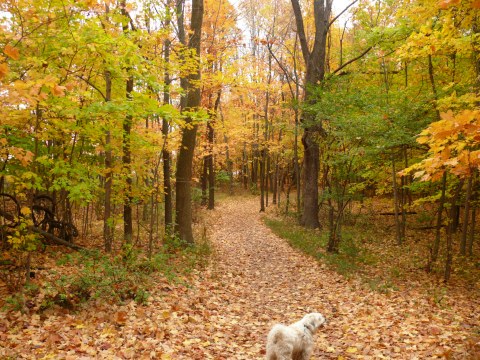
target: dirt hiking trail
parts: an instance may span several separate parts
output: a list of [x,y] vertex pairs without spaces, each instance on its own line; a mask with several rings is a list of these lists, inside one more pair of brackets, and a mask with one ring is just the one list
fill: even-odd
[[[425,359],[446,357],[464,359],[468,357],[466,348],[471,324],[478,324],[477,310],[467,301],[462,309],[462,299],[457,299],[456,308],[440,308],[432,306],[431,299],[422,296],[414,290],[403,289],[388,296],[371,290],[359,281],[347,280],[311,258],[290,247],[286,241],[273,234],[263,223],[257,198],[226,200],[219,205],[213,216],[217,220],[213,227],[212,240],[217,252],[217,274],[225,296],[223,319],[229,337],[224,355],[216,354],[227,359],[255,359],[263,357],[266,334],[275,323],[292,323],[302,318],[307,312],[320,311],[327,317],[328,324],[316,334],[315,359],[345,359],[349,358],[380,359]],[[458,312],[459,307],[465,316]]]

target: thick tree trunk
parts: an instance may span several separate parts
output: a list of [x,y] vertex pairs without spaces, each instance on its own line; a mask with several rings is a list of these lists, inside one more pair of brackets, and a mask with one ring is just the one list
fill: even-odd
[[[332,0],[313,0],[314,10],[315,36],[312,49],[310,50],[304,27],[302,11],[298,0],[291,0],[295,18],[298,36],[306,69],[304,100],[307,104],[315,101],[311,92],[311,88],[316,86],[323,81],[325,73],[326,44],[332,4]],[[301,118],[305,129],[302,138],[302,143],[304,147],[304,184],[303,188],[304,200],[303,213],[301,223],[308,228],[318,228],[320,225],[318,218],[318,194],[319,146],[318,142],[320,136],[324,135],[321,125],[317,123],[314,115],[304,111]]]
[[[185,118],[186,124],[183,130],[177,163],[176,180],[176,223],[175,230],[180,239],[187,244],[194,244],[192,225],[191,184],[193,165],[193,159],[197,130],[197,126],[191,117]],[[191,33],[188,45],[189,49],[194,50],[195,62],[195,72],[188,77],[181,79],[181,85],[187,95],[182,100],[182,110],[190,111],[194,111],[199,107],[201,99],[200,89],[198,85],[201,77],[200,63],[197,57],[200,53],[201,34],[203,18],[203,0],[192,0],[191,19]],[[180,38],[183,43],[186,44],[185,31],[183,27],[184,7],[184,0],[177,0],[178,29],[181,33]]]
[[310,128],[306,128],[302,137],[302,143],[304,147],[304,168],[303,203],[304,201],[303,207],[302,224],[307,228],[319,228],[320,226],[318,215],[319,209],[318,198],[318,184],[319,162],[319,147],[314,133]]

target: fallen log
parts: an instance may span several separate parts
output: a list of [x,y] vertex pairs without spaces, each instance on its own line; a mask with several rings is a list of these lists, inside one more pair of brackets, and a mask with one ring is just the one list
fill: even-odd
[[[418,213],[414,211],[408,211],[406,212],[398,212],[398,215],[402,215],[403,213],[407,215],[416,214]],[[381,213],[379,214],[381,215],[395,215],[395,212],[383,212]]]
[[33,232],[37,233],[43,236],[49,240],[57,244],[69,247],[73,249],[78,251],[83,250],[88,250],[85,248],[67,241],[56,236],[41,229],[34,226],[29,226],[26,228]]
[[[61,245],[66,246],[78,251],[81,250],[88,250],[85,248],[74,244],[58,237],[37,227],[33,226],[28,226],[27,229],[31,231],[39,234],[51,241],[59,245]],[[11,214],[6,212],[1,209],[0,210],[0,216],[2,216],[6,219],[10,221],[14,221],[15,217]]]
[[[432,230],[437,228],[436,224],[435,226],[425,226],[411,228],[414,230]],[[446,225],[444,224],[442,224],[441,227],[446,227]]]

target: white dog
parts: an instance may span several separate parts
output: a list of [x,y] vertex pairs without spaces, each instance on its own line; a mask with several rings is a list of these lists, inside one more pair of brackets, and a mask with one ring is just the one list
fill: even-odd
[[289,326],[278,324],[273,327],[269,333],[267,339],[267,345],[266,356],[267,360],[309,360],[312,353],[314,344],[313,336],[319,327],[327,321],[321,313],[311,313],[304,316],[303,319]]

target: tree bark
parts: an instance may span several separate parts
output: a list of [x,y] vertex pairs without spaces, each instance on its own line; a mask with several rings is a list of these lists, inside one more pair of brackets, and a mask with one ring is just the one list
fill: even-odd
[[217,97],[214,104],[213,113],[211,116],[210,120],[207,124],[207,139],[209,148],[208,151],[208,202],[207,209],[213,210],[215,206],[215,175],[213,150],[214,146],[215,134],[214,124],[216,120],[220,105],[221,97],[221,89],[217,93]]
[[209,153],[207,157],[207,162],[208,178],[207,176],[208,184],[208,200],[207,209],[211,210],[214,209],[215,197],[215,183],[214,160],[213,154],[214,136],[214,128],[212,123],[208,121],[207,128],[207,138],[209,146]]
[[[208,176],[208,155],[205,155],[202,160],[202,174],[200,182],[201,182],[201,206],[206,206],[207,204],[207,196]],[[205,145],[204,150],[206,152],[208,151],[206,146]],[[208,135],[208,128],[206,132]]]
[[460,251],[461,255],[466,255],[467,245],[468,228],[470,209],[470,200],[472,191],[472,187],[473,175],[471,175],[468,179],[467,185],[467,189],[465,201],[465,207],[463,219],[462,233],[460,245]]
[[[127,114],[123,122],[123,128],[122,147],[123,153],[122,160],[122,164],[125,180],[123,212],[124,228],[124,240],[126,244],[131,244],[133,236],[133,221],[132,198],[131,191],[132,193],[132,185],[131,152],[131,130],[133,118],[131,114]],[[126,83],[126,98],[127,102],[131,102],[133,98],[132,95],[134,84],[133,76],[129,74]],[[128,18],[128,14],[126,10],[126,2],[123,0],[121,6],[122,15]],[[123,32],[126,33],[129,31],[128,23],[123,25]],[[131,69],[127,67],[126,72],[128,73]]]
[[[198,124],[193,123],[192,117],[186,116],[186,125],[183,130],[177,163],[176,180],[176,221],[175,230],[180,239],[187,244],[194,244],[192,225],[191,184],[193,165],[193,158]],[[186,94],[182,99],[181,104],[182,111],[195,111],[200,105],[201,97],[200,88],[198,84],[201,78],[201,70],[199,61],[202,25],[203,19],[203,0],[192,0],[190,32],[191,33],[188,44],[188,48],[194,51],[191,60],[195,61],[195,71],[187,77],[181,79],[181,85]],[[178,0],[177,5],[178,27],[181,41],[185,46],[186,42],[183,20],[184,16],[184,0]]]
[[[123,151],[122,162],[126,178],[125,183],[124,210],[123,214],[124,226],[124,239],[125,243],[129,244],[132,242],[133,234],[133,221],[132,198],[131,194],[133,181],[132,181],[131,158],[131,137],[132,117],[129,113],[126,117],[123,124]],[[126,91],[127,101],[132,101],[133,83],[133,77],[129,75],[126,85]]]
[[476,207],[474,206],[471,213],[471,226],[469,234],[468,245],[468,254],[469,256],[473,256],[473,247],[475,234],[476,216]]
[[397,244],[400,245],[403,243],[402,233],[401,228],[402,225],[400,219],[399,200],[397,182],[396,178],[395,159],[392,153],[392,183],[394,195],[394,204],[395,220],[396,236]]
[[[315,36],[312,51],[309,47],[304,27],[303,18],[299,2],[298,0],[291,0],[296,22],[297,32],[306,69],[305,82],[304,102],[308,104],[315,101],[311,90],[324,80],[325,70],[326,46],[330,16],[332,4],[332,0],[313,0],[314,12]],[[304,111],[302,114],[301,119],[305,129],[302,138],[302,143],[304,147],[304,180],[303,192],[304,196],[303,213],[301,223],[308,228],[318,228],[320,225],[318,217],[319,206],[318,205],[318,183],[319,161],[319,148],[318,139],[324,132],[320,124],[317,124],[314,114]]]
[[[104,189],[105,193],[104,204],[103,229],[104,247],[106,252],[111,252],[113,243],[113,230],[111,205],[112,187],[112,175],[113,159],[111,145],[111,133],[109,129],[109,125],[107,125],[107,129],[105,133],[105,158],[104,162],[105,168],[105,178]],[[105,100],[107,102],[111,101],[111,75],[109,71],[105,71],[105,79],[106,83]]]
[[435,239],[432,247],[430,253],[430,257],[429,261],[427,265],[427,272],[431,272],[435,264],[438,257],[441,236],[442,222],[442,215],[445,203],[446,185],[446,181],[447,175],[445,171],[442,178],[442,185],[440,201],[437,214],[436,231]]
[[446,259],[444,277],[444,282],[448,282],[451,276],[452,269],[453,253],[453,235],[455,231],[453,219],[456,216],[455,209],[453,206],[458,200],[462,186],[464,181],[462,179],[456,187],[455,193],[452,199],[449,217],[449,223],[447,227],[446,246]]
[[[172,188],[171,181],[171,177],[170,154],[168,150],[169,123],[167,118],[162,118],[162,134],[164,138],[164,148],[162,149],[163,171],[164,208],[164,226],[165,234],[170,234],[172,230],[173,220]],[[165,86],[163,94],[163,104],[170,104],[170,83],[171,85],[170,72],[168,66],[165,66],[164,79]],[[167,38],[164,42],[164,60],[167,65],[170,61],[170,51],[171,41]],[[170,10],[168,12],[165,23],[167,29],[170,25]]]

